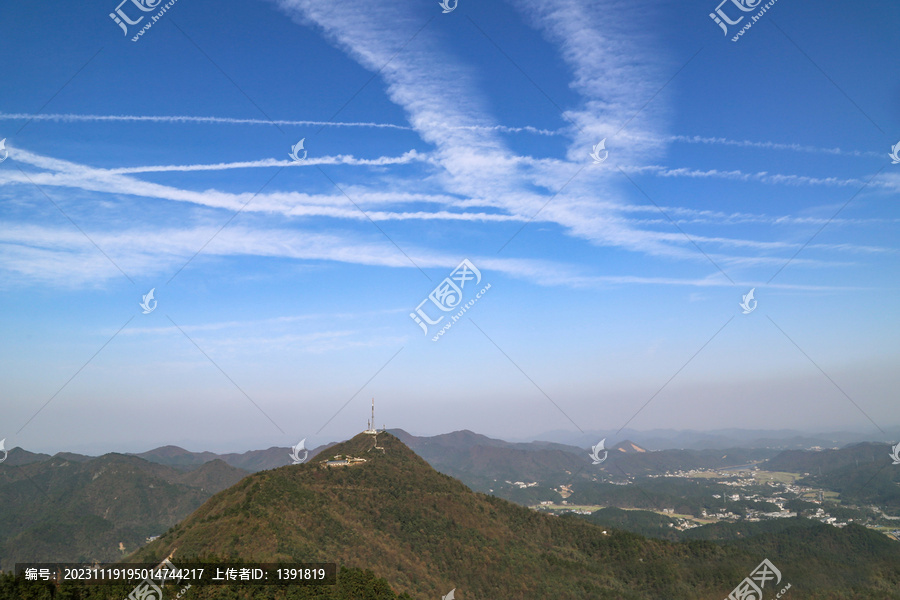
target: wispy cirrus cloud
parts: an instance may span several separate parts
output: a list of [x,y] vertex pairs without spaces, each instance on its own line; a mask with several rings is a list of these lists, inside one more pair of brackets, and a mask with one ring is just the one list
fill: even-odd
[[[663,243],[654,233],[635,229],[611,218],[606,209],[592,200],[599,194],[624,200],[609,170],[590,169],[587,139],[615,124],[619,126],[641,106],[636,90],[653,90],[658,84],[645,69],[635,68],[637,48],[622,28],[601,32],[595,15],[606,12],[582,3],[560,3],[562,11],[547,7],[547,16],[564,34],[588,43],[584,50],[574,43],[562,52],[573,67],[576,87],[586,96],[584,110],[566,116],[570,122],[579,122],[578,130],[569,130],[576,138],[569,147],[570,160],[581,153],[581,162],[562,169],[556,164],[525,165],[512,159],[515,155],[499,136],[465,130],[459,127],[491,125],[498,120],[491,113],[469,65],[453,57],[438,35],[418,36],[417,31],[428,22],[427,17],[390,3],[374,5],[363,14],[350,5],[338,5],[322,0],[276,0],[276,4],[301,23],[319,28],[334,44],[385,81],[389,98],[405,110],[409,121],[425,142],[434,145],[433,157],[444,171],[434,178],[447,192],[462,196],[490,198],[495,208],[530,219],[540,212],[541,219],[558,223],[574,235],[601,245],[618,246],[651,254],[688,257],[683,247]],[[581,181],[567,184],[577,172]],[[602,40],[601,47],[589,40],[594,37]],[[443,101],[449,96],[458,99],[453,104]],[[415,51],[403,51],[407,43]]]
[[625,2],[618,0],[604,0],[598,3],[579,0],[522,0],[510,4],[537,30],[554,45],[573,75],[569,86],[582,97],[582,106],[566,110],[565,118],[574,125],[568,132],[572,140],[568,150],[569,160],[580,160],[586,149],[604,137],[629,141],[617,149],[625,162],[636,162],[664,151],[661,141],[667,139],[668,103],[661,92],[666,82],[665,70],[671,67],[660,60],[661,53],[653,51],[657,42],[629,16],[640,12],[643,1]]
[[[524,215],[470,210],[477,205],[492,206],[488,199],[460,199],[453,196],[406,193],[370,192],[350,189],[366,211],[365,215],[342,196],[279,192],[258,195],[243,212],[278,213],[295,217],[326,217],[357,221],[453,220],[485,223],[528,222]],[[211,190],[193,191],[142,181],[116,170],[98,169],[17,149],[16,160],[45,170],[22,174],[18,169],[0,171],[0,186],[13,184],[70,187],[107,194],[127,194],[176,201],[215,209],[238,210],[253,196]],[[19,239],[22,226],[9,224],[2,253],[13,271],[29,280],[62,281],[71,286],[120,276],[119,271],[79,234],[71,230],[48,233],[35,230]],[[263,229],[256,233],[241,229],[241,240],[254,240],[252,244],[225,244],[227,233],[203,252],[214,255],[247,255],[344,262],[384,266],[410,266],[406,259],[392,246],[360,244],[345,232],[328,235]],[[150,231],[110,234],[100,231],[90,234],[126,273],[158,274],[178,268],[203,242],[215,236],[215,229],[189,228],[169,230],[160,235]],[[750,250],[771,254],[799,248],[801,243],[768,242],[729,237],[692,235],[693,243],[702,244],[708,255],[720,264],[741,267],[782,264],[784,259],[776,256],[748,256],[723,253],[724,248]],[[496,270],[544,285],[605,285],[614,281],[581,272],[570,265],[546,265],[513,259],[492,263]],[[626,218],[625,213],[659,213],[659,207],[606,202],[602,204],[613,226],[634,231],[646,220]],[[666,228],[662,231],[642,230],[644,238],[675,249],[689,244],[682,234],[669,231],[666,220],[652,223]],[[732,219],[774,221],[771,217],[723,214],[677,207],[664,207],[678,217],[686,215],[717,219],[720,224]],[[453,266],[455,258],[421,248],[409,250],[414,261],[421,266]],[[456,211],[440,210],[397,211],[379,210],[379,206],[412,203],[456,205]],[[884,253],[890,250],[874,247],[816,244],[808,247],[824,250]],[[696,285],[692,280],[643,278],[637,280],[669,285]],[[811,266],[848,264],[801,258],[793,264]],[[686,248],[684,256],[695,261],[706,259]]]
[[[0,171],[0,185],[13,185],[75,188],[83,191],[106,194],[125,194],[247,213],[274,213],[301,218],[323,217],[354,221],[448,221],[490,223],[526,223],[534,220],[528,216],[497,209],[496,203],[487,198],[465,198],[444,194],[374,191],[364,187],[349,187],[344,191],[353,198],[353,204],[342,194],[311,194],[299,192],[235,193],[213,190],[196,191],[144,181],[131,176],[135,173],[240,168],[244,165],[269,166],[270,161],[255,161],[251,163],[223,163],[215,165],[180,165],[118,169],[101,169],[17,149],[14,156],[17,161],[43,170],[23,173],[18,170]],[[651,219],[631,218],[623,215],[638,213],[659,214],[661,210],[676,217],[692,217],[695,223],[709,222],[721,225],[748,222],[810,224],[831,222],[831,220],[780,216],[733,214],[676,207],[661,207],[623,203],[619,201],[593,202],[593,209],[603,211],[610,230],[639,232],[644,240],[675,249],[685,246],[688,241],[681,233],[668,231],[671,221],[662,218]],[[694,242],[711,244],[721,248],[738,248],[773,251],[795,248],[797,243],[767,242],[720,236],[710,237],[696,234],[691,236]],[[727,263],[746,265],[754,261],[752,257],[717,255],[717,259]],[[402,211],[393,207],[409,203],[436,205],[437,209]],[[533,221],[549,223],[555,222],[550,211],[544,211]],[[857,252],[884,252],[882,248],[859,246]],[[664,232],[642,228],[649,225],[664,227]],[[760,256],[755,264],[766,264],[770,259]],[[696,254],[685,249],[685,256],[696,259]],[[841,249],[858,248],[852,244],[842,244]],[[829,249],[828,245],[815,245],[810,248]],[[568,198],[569,205],[582,200]],[[838,220],[835,224],[854,222]],[[272,159],[271,167],[280,164]],[[692,220],[680,218],[681,223]]]
[[[314,157],[298,165],[282,158],[208,164],[154,165],[102,170],[17,149],[14,159],[40,170],[22,175],[17,169],[0,172],[0,184],[68,187],[103,194],[125,194],[243,213],[270,213],[303,218],[321,217],[358,221],[449,221],[495,223],[553,223],[569,234],[595,244],[680,260],[705,261],[692,244],[703,244],[718,263],[735,265],[768,264],[779,259],[726,254],[726,248],[771,253],[796,248],[796,243],[758,241],[725,236],[686,235],[671,228],[671,221],[627,217],[652,208],[628,201],[635,193],[614,170],[591,165],[585,151],[600,135],[627,124],[616,159],[624,169],[663,177],[716,178],[793,185],[851,185],[855,180],[729,171],[670,168],[646,164],[649,156],[663,151],[659,139],[689,143],[723,143],[717,138],[691,138],[666,134],[666,101],[659,93],[666,81],[660,64],[614,1],[604,3],[604,11],[582,0],[527,0],[517,6],[534,27],[558,47],[562,59],[572,72],[572,85],[582,100],[560,116],[575,125],[559,129],[570,138],[566,160],[528,158],[510,150],[501,134],[505,131],[481,94],[473,68],[448,52],[439,35],[416,36],[427,19],[406,7],[379,4],[363,14],[354,8],[318,0],[277,0],[278,5],[297,20],[321,29],[334,44],[385,81],[389,98],[406,111],[409,126],[359,122],[339,126],[411,129],[435,149],[366,159],[347,155]],[[362,186],[341,186],[347,195],[273,191],[256,194],[212,189],[194,190],[134,178],[141,173],[192,172],[332,165],[391,166],[417,163],[427,169],[430,189],[439,193],[385,192],[397,178]],[[264,120],[177,116],[171,117],[44,115],[49,119],[249,124],[270,123]],[[505,262],[498,269],[544,282],[587,280],[557,264],[545,271],[525,262],[514,270]],[[296,257],[341,261],[356,251],[353,245],[325,242],[326,253],[299,252]],[[379,253],[362,251],[358,264],[388,264]],[[427,267],[430,250],[410,251]],[[427,206],[402,211],[397,204],[421,202]],[[816,265],[825,262],[800,257],[794,264]],[[262,242],[250,254],[268,255]],[[703,219],[733,218],[705,213]],[[448,95],[460,99],[453,104],[444,101]],[[407,39],[415,51],[404,51]],[[310,125],[315,121],[283,122]],[[290,251],[271,255],[294,256]]]
[[[53,227],[0,221],[0,271],[9,286],[14,282],[49,283],[70,287],[99,284],[122,275],[110,260],[128,274],[149,278],[171,275],[195,253],[199,245],[216,233],[216,227],[134,229],[111,232],[95,229],[85,230],[93,243],[80,232],[69,227]],[[375,237],[361,240],[359,235],[344,232],[324,233],[314,230],[299,229],[234,227],[224,230],[204,250],[203,261],[236,256],[281,258],[397,268],[411,268],[409,261],[389,243]],[[733,285],[718,274],[699,278],[651,277],[636,275],[598,275],[578,266],[550,260],[479,256],[470,256],[482,269],[545,286],[585,287],[590,288],[629,284],[699,287],[720,287]],[[408,248],[407,253],[420,267],[450,269],[458,264],[459,255],[425,248]],[[783,263],[783,257],[732,257],[736,261],[747,261],[757,264],[773,265]],[[849,289],[829,286],[776,284],[769,287],[806,290]],[[799,263],[814,266],[820,262],[799,259]],[[100,247],[109,259],[98,251]]]

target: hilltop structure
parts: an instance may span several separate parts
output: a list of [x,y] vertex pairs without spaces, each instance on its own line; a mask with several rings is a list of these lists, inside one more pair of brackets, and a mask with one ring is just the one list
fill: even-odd
[[[367,424],[367,429],[363,433],[371,435],[376,435],[380,432],[375,428],[374,409],[374,398],[372,398],[371,417]],[[384,431],[383,427],[380,431]]]
[[[320,465],[324,468],[352,466],[359,465],[368,461],[365,459],[350,455],[338,454],[331,460],[320,461]],[[371,417],[367,424],[367,428],[361,434],[373,436],[373,446],[366,451],[376,450],[385,451],[383,447],[378,446],[377,434],[385,432],[384,428],[377,430],[374,425],[374,397],[372,400]]]
[[372,398],[371,418],[369,420],[367,428],[363,433],[373,436],[373,447],[369,450],[373,449],[380,450],[384,453],[384,448],[378,446],[378,442],[377,437],[378,433],[383,433],[385,430],[384,426],[380,431],[375,428],[374,409],[374,398]]
[[352,466],[367,462],[366,459],[339,454],[334,456],[333,460],[328,460],[323,463],[325,467],[331,467]]

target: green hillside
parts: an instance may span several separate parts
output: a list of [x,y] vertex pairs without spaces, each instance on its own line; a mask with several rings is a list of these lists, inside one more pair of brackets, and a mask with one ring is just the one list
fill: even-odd
[[592,514],[581,517],[587,521],[605,529],[620,529],[630,531],[648,537],[672,540],[677,540],[680,532],[674,529],[677,520],[648,511],[638,510],[626,510],[613,507],[595,510]]
[[759,466],[765,470],[793,472],[813,474],[823,474],[849,466],[860,467],[869,464],[880,466],[889,465],[891,461],[889,456],[891,448],[889,444],[866,442],[851,445],[838,449],[828,449],[816,451],[802,450],[792,450],[784,451]]
[[22,465],[0,465],[0,570],[12,570],[16,562],[43,561],[114,561],[123,558],[119,543],[128,553],[145,544],[147,537],[161,534],[191,513],[213,494],[234,484],[247,474],[216,459],[188,473],[131,456],[109,454],[98,458],[73,461],[61,454],[43,461]]
[[354,466],[324,467],[324,458],[305,464],[256,473],[215,496],[169,533],[128,558],[135,561],[156,561],[175,551],[173,560],[211,556],[248,561],[283,561],[336,562],[341,566],[370,570],[388,581],[394,590],[418,598],[439,598],[455,587],[460,600],[474,599],[705,598],[721,600],[766,557],[776,564],[791,585],[790,598],[900,598],[900,545],[879,534],[852,525],[842,530],[816,523],[760,535],[751,545],[746,539],[733,542],[694,541],[678,543],[648,539],[612,528],[607,531],[577,518],[548,516],[472,490],[435,470],[392,435],[380,433],[376,450],[371,436],[361,434],[332,448],[328,453],[364,458],[368,461]]

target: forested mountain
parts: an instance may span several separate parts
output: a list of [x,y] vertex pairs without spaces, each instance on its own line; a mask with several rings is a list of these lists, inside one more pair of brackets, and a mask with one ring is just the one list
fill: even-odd
[[158,535],[186,517],[212,495],[232,485],[248,474],[216,459],[188,472],[149,462],[134,456],[114,454],[74,461],[62,453],[54,457],[21,465],[0,464],[0,569],[11,570],[16,562],[39,561],[109,561],[118,559],[146,543],[146,538]]
[[841,529],[810,522],[758,535],[752,540],[674,542],[646,538],[612,528],[603,529],[573,516],[553,517],[475,492],[453,479],[438,473],[394,436],[382,432],[376,440],[364,433],[331,449],[328,454],[362,458],[366,461],[343,466],[326,466],[323,459],[254,474],[215,496],[164,536],[133,555],[129,560],[156,561],[175,551],[174,561],[198,557],[239,558],[246,561],[335,561],[344,566],[370,570],[387,580],[394,590],[418,598],[439,598],[455,587],[457,598],[556,598],[723,598],[765,558],[772,560],[791,584],[791,598],[900,598],[900,547],[884,536],[854,525]]

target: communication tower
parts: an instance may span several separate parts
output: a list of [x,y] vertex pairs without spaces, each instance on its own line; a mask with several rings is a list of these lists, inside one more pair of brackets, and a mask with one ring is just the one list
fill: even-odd
[[372,398],[371,419],[368,421],[367,428],[363,433],[373,435],[377,435],[378,431],[375,427],[374,410],[374,398]]

